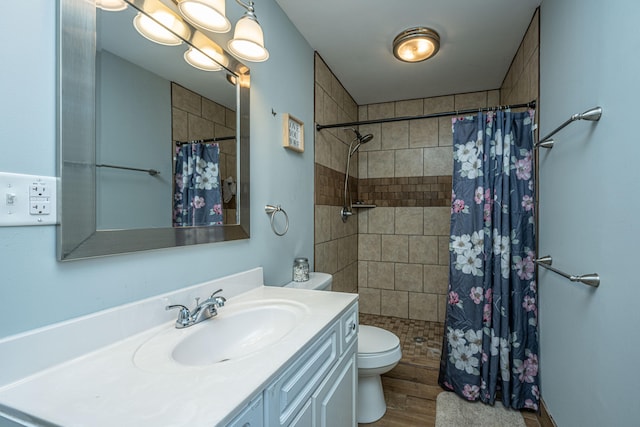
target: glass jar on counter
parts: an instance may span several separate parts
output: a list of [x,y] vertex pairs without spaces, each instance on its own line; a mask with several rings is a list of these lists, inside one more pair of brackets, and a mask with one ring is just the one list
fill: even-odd
[[294,282],[304,282],[309,280],[309,266],[308,259],[303,257],[294,258],[293,271],[292,277]]

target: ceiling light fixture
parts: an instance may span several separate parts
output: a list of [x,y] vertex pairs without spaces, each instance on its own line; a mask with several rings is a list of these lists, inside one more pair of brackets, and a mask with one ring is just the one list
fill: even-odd
[[438,33],[433,29],[422,27],[414,27],[406,30],[396,36],[393,42],[393,52],[395,57],[400,60],[406,62],[418,62],[426,60],[433,56],[438,52],[440,45],[440,38]]
[[214,32],[221,33],[225,33],[229,31],[231,27],[230,21],[226,18],[225,11],[225,0],[178,0],[178,7],[183,16],[190,22],[199,27]]
[[134,19],[133,24],[135,28],[141,35],[150,40],[159,44],[171,46],[180,45],[184,39],[189,39],[190,31],[180,17],[168,10],[159,9],[148,13],[149,16],[139,12]]
[[230,52],[238,58],[253,62],[262,62],[268,60],[269,54],[264,45],[264,38],[263,31],[257,20],[254,10],[254,2],[250,1],[248,5],[239,0],[235,1],[246,9],[244,16],[236,23],[233,39],[228,42],[227,46]]

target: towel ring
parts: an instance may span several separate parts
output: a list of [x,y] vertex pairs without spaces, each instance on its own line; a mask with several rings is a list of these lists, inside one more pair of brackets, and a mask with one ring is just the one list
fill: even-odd
[[[279,205],[274,206],[272,205],[265,205],[265,211],[270,217],[270,221],[271,227],[274,233],[279,236],[283,236],[287,233],[289,226],[289,219],[287,214],[285,210]],[[274,223],[274,217],[277,212],[281,212],[284,214],[286,222],[285,224],[284,231],[280,233],[276,229]]]

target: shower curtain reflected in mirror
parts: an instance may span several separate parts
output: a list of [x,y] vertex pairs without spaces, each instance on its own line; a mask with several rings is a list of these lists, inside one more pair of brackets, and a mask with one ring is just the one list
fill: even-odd
[[538,410],[539,404],[538,355],[536,279],[534,266],[535,252],[533,149],[533,110],[526,112],[492,111],[475,116],[453,118],[453,139],[454,161],[451,216],[449,288],[444,341],[439,380],[440,385],[468,400],[493,404],[497,397],[506,407]]
[[174,227],[215,225],[223,223],[222,202],[219,168],[219,160],[220,152],[218,144],[190,143],[177,146],[174,179],[174,198],[173,221]]

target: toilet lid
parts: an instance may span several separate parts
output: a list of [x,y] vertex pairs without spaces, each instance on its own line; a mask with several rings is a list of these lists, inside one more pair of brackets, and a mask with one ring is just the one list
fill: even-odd
[[358,342],[358,354],[378,353],[390,351],[394,349],[400,345],[400,341],[398,337],[391,332],[381,328],[365,325],[359,325]]

